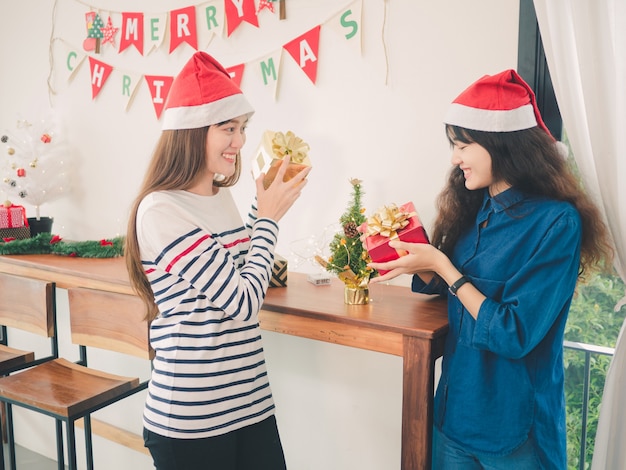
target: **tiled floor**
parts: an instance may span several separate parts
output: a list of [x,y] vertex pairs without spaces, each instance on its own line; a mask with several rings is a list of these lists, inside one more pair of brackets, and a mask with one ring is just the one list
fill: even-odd
[[[17,468],[20,470],[57,470],[57,463],[53,460],[40,455],[20,446],[17,446],[16,451]],[[8,468],[8,450],[5,443],[4,448],[5,464]]]

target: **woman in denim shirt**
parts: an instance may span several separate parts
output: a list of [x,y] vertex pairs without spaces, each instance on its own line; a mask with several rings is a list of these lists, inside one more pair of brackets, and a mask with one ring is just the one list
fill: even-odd
[[409,251],[408,255],[387,263],[372,263],[372,268],[392,270],[372,282],[386,281],[402,274],[413,274],[412,291],[447,295],[450,327],[443,358],[442,373],[435,396],[433,469],[566,469],[565,404],[563,386],[563,334],[570,304],[579,276],[612,257],[608,233],[596,206],[582,189],[541,118],[531,89],[513,69],[499,74],[481,78],[462,93],[451,106],[445,120],[447,135],[452,147],[452,169],[446,186],[440,195],[431,245],[390,242],[392,247]]

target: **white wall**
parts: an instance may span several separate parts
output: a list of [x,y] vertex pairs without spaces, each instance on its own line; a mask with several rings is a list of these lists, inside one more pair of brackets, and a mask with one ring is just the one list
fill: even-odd
[[[357,54],[337,33],[323,25],[347,0],[287,0],[287,21],[265,12],[257,29],[245,23],[229,38],[215,38],[205,49],[227,66],[258,59],[318,24],[322,24],[317,82],[314,86],[287,53],[283,58],[276,101],[252,75],[244,75],[242,88],[257,111],[249,126],[242,181],[232,190],[243,214],[254,196],[249,163],[263,130],[292,130],[310,144],[313,167],[305,193],[282,222],[278,252],[289,258],[291,269],[302,271],[317,269],[293,255],[289,244],[310,237],[318,240],[325,228],[337,222],[349,202],[351,176],[363,179],[365,207],[371,212],[384,204],[413,201],[427,229],[435,216],[434,202],[449,167],[449,151],[441,121],[448,103],[477,77],[517,65],[518,0],[447,1],[401,0],[363,0],[362,55]],[[49,100],[63,123],[72,152],[67,161],[73,174],[71,190],[62,198],[41,207],[41,214],[55,217],[53,231],[70,240],[100,239],[125,233],[127,209],[139,186],[159,130],[146,85],[140,86],[131,107],[125,112],[117,88],[105,87],[95,101],[91,99],[88,62],[83,63],[71,82],[66,81],[65,42],[57,40],[51,46],[51,35],[79,47],[84,37],[83,17],[90,3],[76,0],[46,0],[4,1],[0,21],[0,129],[14,127],[16,117],[48,107]],[[395,357],[264,332],[271,379],[276,397],[279,423],[290,470],[379,469],[399,468],[401,387],[401,360]],[[169,55],[167,44],[144,58],[130,50],[122,54],[106,48],[98,59],[121,69],[143,74],[175,75],[194,50],[184,44]],[[100,468],[151,468],[149,459],[96,439],[96,453]],[[118,11],[164,12],[196,3],[186,0],[166,0],[151,4],[137,0],[92,0],[91,5]],[[17,431],[21,443],[53,456],[54,445],[37,420],[25,416]],[[109,419],[135,432],[140,433],[141,399],[111,414]],[[50,75],[55,94],[49,95],[47,81]],[[56,16],[52,35],[52,12],[56,4]]]

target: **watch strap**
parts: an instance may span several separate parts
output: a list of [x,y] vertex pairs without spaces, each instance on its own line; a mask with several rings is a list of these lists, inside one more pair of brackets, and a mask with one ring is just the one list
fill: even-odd
[[452,295],[457,296],[457,292],[460,287],[466,283],[470,282],[468,278],[464,276],[461,276],[458,280],[451,284],[448,288],[448,290]]

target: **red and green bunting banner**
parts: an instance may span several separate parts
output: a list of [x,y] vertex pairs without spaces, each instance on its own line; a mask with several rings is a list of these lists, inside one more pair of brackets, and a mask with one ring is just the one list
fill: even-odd
[[[69,81],[74,77],[80,65],[88,58],[91,87],[91,98],[95,99],[104,87],[117,80],[114,86],[120,89],[125,110],[129,107],[139,85],[144,83],[149,90],[157,119],[159,119],[174,77],[170,75],[148,75],[138,71],[124,70],[107,61],[101,60],[100,54],[114,51],[118,54],[133,53],[143,57],[166,46],[169,54],[185,43],[195,50],[204,49],[201,40],[208,44],[214,36],[225,35],[228,40],[244,22],[263,31],[263,15],[277,14],[280,1],[289,4],[287,0],[214,0],[200,5],[194,5],[161,13],[88,11],[80,21],[85,23],[86,34],[83,42],[79,48],[63,38],[57,38],[70,47],[65,60]],[[332,13],[330,19],[304,32],[260,58],[225,67],[240,87],[244,73],[252,72],[275,97],[277,85],[280,75],[281,54],[286,51],[312,83],[316,85],[319,56],[319,44],[322,27],[333,29],[361,54],[361,18],[362,0],[357,0]]]

